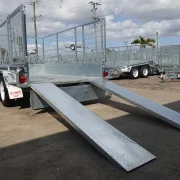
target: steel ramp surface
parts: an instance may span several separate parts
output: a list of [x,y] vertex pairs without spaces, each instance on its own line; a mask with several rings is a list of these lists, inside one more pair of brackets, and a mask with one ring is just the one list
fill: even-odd
[[100,118],[87,109],[86,107],[82,105],[70,96],[60,89],[51,83],[45,83],[43,84],[32,84],[32,89],[43,99],[59,114],[71,125],[85,138],[97,149],[106,156],[109,160],[113,161],[125,169],[125,170],[130,171],[156,158],[150,153],[139,145],[123,134],[105,121]]
[[127,89],[108,81],[101,79],[97,79],[95,80],[91,80],[91,83],[117,96],[144,110],[162,120],[180,129],[180,113],[174,111],[157,103],[150,100],[144,97],[132,92]]

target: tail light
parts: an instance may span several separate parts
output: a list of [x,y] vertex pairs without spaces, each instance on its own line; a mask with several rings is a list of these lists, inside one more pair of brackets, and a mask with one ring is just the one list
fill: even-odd
[[108,72],[106,71],[104,71],[103,74],[104,77],[107,77],[108,76]]
[[27,81],[27,77],[25,75],[21,75],[20,77],[19,75],[19,81],[22,85],[22,83],[26,83]]
[[19,74],[19,83],[22,84],[26,83],[28,81],[27,76],[27,69],[24,67],[20,67]]

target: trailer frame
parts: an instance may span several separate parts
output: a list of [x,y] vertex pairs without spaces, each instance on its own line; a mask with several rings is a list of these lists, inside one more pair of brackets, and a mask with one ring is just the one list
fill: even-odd
[[[106,28],[105,19],[100,19],[81,25],[44,37],[42,42],[42,59],[38,57],[31,63],[27,56],[27,47],[25,21],[25,10],[23,4],[8,17],[10,21],[6,21],[0,28],[7,23],[7,29],[8,35],[4,37],[8,40],[8,49],[11,55],[6,58],[0,59],[0,82],[1,80],[0,88],[1,100],[4,106],[9,106],[14,99],[22,98],[25,91],[30,92],[30,101],[32,109],[42,109],[50,106],[81,134],[85,138],[99,151],[109,159],[127,171],[130,171],[143,165],[155,159],[156,157],[119,131],[84,107],[80,102],[87,102],[104,98],[110,97],[109,94],[113,94],[126,100],[157,117],[180,129],[180,114],[138,95],[104,79],[102,71],[104,62],[106,62]],[[16,28],[22,28],[23,34],[13,33],[11,26],[15,16],[18,15],[21,26]],[[59,48],[64,44],[60,42],[67,42],[67,39],[73,43],[75,48],[68,50]],[[83,45],[80,49],[76,48],[79,42]],[[17,32],[15,28],[16,24],[14,24],[13,32]],[[21,43],[18,39],[24,40]],[[20,34],[23,38],[18,38]],[[2,46],[6,46],[2,42]],[[62,59],[59,59],[61,54]]]

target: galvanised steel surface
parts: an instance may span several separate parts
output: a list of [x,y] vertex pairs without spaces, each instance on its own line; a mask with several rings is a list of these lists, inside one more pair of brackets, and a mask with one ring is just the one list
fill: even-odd
[[37,64],[29,65],[29,70],[30,78],[31,80],[31,76],[41,76],[43,75],[51,77],[54,75],[56,77],[62,75],[60,76],[65,76],[64,79],[67,79],[67,76],[74,76],[74,78],[78,77],[102,77],[102,71],[101,64],[83,63],[63,63],[61,64]]
[[160,53],[159,64],[167,74],[172,73],[173,73],[175,77],[178,74],[180,74],[180,45],[175,45],[171,46],[164,46],[160,48]]
[[[91,101],[91,102],[95,100],[106,98],[106,92],[102,89],[90,84],[86,84],[82,83],[83,84],[79,83],[81,84],[66,87],[62,87],[62,83],[59,88],[62,90],[77,101],[80,102],[86,102]],[[48,107],[50,106],[32,90],[30,92],[30,100],[31,108],[35,110],[39,109],[43,109]]]
[[146,98],[130,91],[126,89],[111,82],[104,80],[100,79],[98,80],[91,80],[91,83],[107,91],[112,93],[121,98],[142,109],[156,117],[180,129],[180,113],[174,111],[161,105]]
[[123,66],[140,63],[144,62],[153,61],[157,64],[165,68],[167,67],[171,68],[166,70],[168,71],[171,70],[172,72],[173,67],[177,66],[178,68],[180,65],[180,45],[173,45],[171,46],[163,46],[157,49],[155,48],[145,47],[147,48],[142,48],[139,46],[128,46],[112,47],[108,47],[107,50],[107,55],[106,60],[107,58],[106,65],[109,67],[116,67]]
[[106,156],[110,160],[114,162],[125,169],[126,171],[130,171],[156,158],[150,153],[119,131],[105,121],[100,118],[94,114],[63,91],[54,85],[50,83],[45,84],[32,84],[31,86],[34,91],[44,100],[60,115],[71,125],[98,150]]
[[180,45],[173,45],[171,46],[162,46],[160,49],[160,65],[165,66],[180,66]]
[[80,84],[83,83],[81,84],[88,82],[88,78],[86,77],[80,76],[82,77],[76,76],[72,76],[56,75],[52,75],[48,74],[50,75],[40,75],[30,76],[30,84],[34,84],[49,83],[57,84],[57,85],[59,84],[60,85],[80,83]]
[[106,60],[107,58],[106,65],[107,66],[111,68],[114,67],[120,67],[135,64],[142,63],[150,61],[157,61],[158,57],[157,56],[157,49],[151,48],[142,48],[139,46],[123,46],[119,47],[108,47],[106,53],[107,51]]
[[26,63],[27,49],[26,29],[26,22],[25,13],[25,9],[23,5],[20,5],[19,7],[12,12],[2,24],[0,24],[0,64],[13,64]]

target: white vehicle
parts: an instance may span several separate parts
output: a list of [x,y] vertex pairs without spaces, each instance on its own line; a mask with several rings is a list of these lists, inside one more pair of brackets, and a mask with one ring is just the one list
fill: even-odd
[[37,49],[33,49],[28,53],[31,55],[35,55],[37,53],[36,50]]

